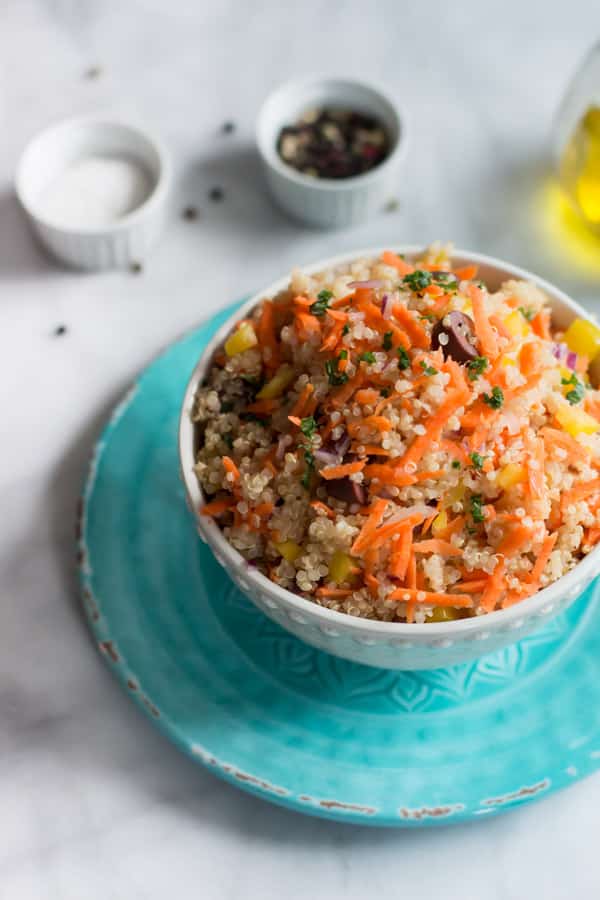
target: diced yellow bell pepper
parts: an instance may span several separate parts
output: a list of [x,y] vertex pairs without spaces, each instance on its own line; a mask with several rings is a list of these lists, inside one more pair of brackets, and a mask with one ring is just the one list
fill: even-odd
[[444,508],[451,508],[455,503],[462,502],[466,492],[466,488],[464,484],[460,483],[455,487],[449,490],[446,494],[443,503]]
[[517,309],[512,312],[503,320],[503,324],[512,336],[516,338],[523,338],[529,335],[531,331],[530,326],[521,312]]
[[502,357],[502,365],[505,366],[516,366],[517,364],[516,360],[511,357],[507,355],[506,355]]
[[587,357],[589,361],[593,360],[600,352],[600,328],[587,320],[577,318],[571,322],[564,336],[564,340],[570,350],[580,355]]
[[431,526],[432,534],[437,537],[444,532],[447,527],[448,523],[448,516],[445,510],[443,508],[433,521]]
[[426,618],[427,622],[439,622],[452,621],[458,619],[461,615],[460,610],[450,607],[434,607],[426,613]]
[[294,379],[295,375],[293,368],[285,363],[279,368],[275,374],[260,390],[257,394],[257,399],[273,399],[280,396]]
[[568,432],[571,436],[576,437],[581,434],[593,434],[600,431],[600,423],[593,417],[579,407],[571,406],[566,403],[560,405],[556,412],[556,418],[563,429]]
[[250,322],[242,322],[238,328],[226,341],[224,347],[227,356],[231,357],[241,353],[253,347],[258,343],[256,334],[252,325]]
[[349,581],[351,579],[354,562],[353,558],[343,551],[337,550],[333,554],[329,564],[329,575],[332,581],[338,584]]
[[275,547],[282,557],[288,562],[293,563],[302,554],[303,550],[301,546],[292,540],[286,540],[286,541],[275,543]]
[[506,490],[526,480],[526,471],[523,465],[516,463],[509,463],[501,468],[496,479],[497,486],[502,490]]

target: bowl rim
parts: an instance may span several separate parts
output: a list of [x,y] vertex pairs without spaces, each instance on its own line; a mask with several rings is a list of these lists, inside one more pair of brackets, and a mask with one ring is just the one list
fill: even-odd
[[[106,237],[130,228],[152,213],[166,198],[172,176],[172,166],[169,154],[165,146],[155,135],[139,125],[129,122],[124,119],[101,114],[85,114],[55,121],[32,136],[23,149],[19,158],[14,179],[15,192],[20,204],[31,220],[53,231],[72,236]],[[68,145],[74,132],[99,127],[110,129],[115,127],[144,140],[156,155],[158,163],[158,170],[151,189],[148,195],[141,204],[112,224],[104,226],[85,225],[71,226],[56,219],[44,215],[29,194],[29,174],[30,156],[35,147],[64,131],[62,138],[64,145]]]
[[[326,193],[333,191],[342,192],[351,190],[363,185],[368,185],[397,164],[405,155],[407,147],[407,118],[405,113],[391,96],[377,84],[359,79],[334,74],[332,75],[318,75],[290,80],[280,85],[267,95],[260,108],[256,121],[255,138],[259,153],[265,165],[274,170],[282,177],[304,188]],[[281,160],[273,143],[267,140],[264,134],[272,103],[280,96],[293,93],[297,90],[314,86],[315,90],[328,83],[344,85],[352,89],[367,90],[374,94],[389,108],[390,116],[395,122],[396,135],[391,150],[381,163],[364,173],[346,178],[337,179],[325,178],[315,178],[301,173]]]
[[[289,273],[247,299],[217,330],[204,349],[188,380],[180,412],[178,435],[180,472],[184,484],[187,500],[200,535],[234,570],[243,570],[243,576],[250,588],[269,593],[284,606],[299,614],[319,619],[333,629],[340,628],[342,632],[391,638],[412,638],[417,640],[467,637],[472,632],[518,627],[524,618],[549,614],[562,595],[577,588],[586,577],[590,581],[600,570],[600,545],[593,549],[570,571],[548,586],[513,606],[471,618],[439,623],[407,623],[365,619],[323,607],[276,584],[248,563],[245,559],[227,540],[214,520],[198,513],[206,498],[193,472],[194,456],[194,427],[189,414],[198,385],[207,370],[215,352],[240,318],[244,318],[261,300],[271,297],[289,284]],[[488,255],[455,248],[450,255],[463,265],[472,263],[501,270],[503,279],[512,277],[533,282],[547,294],[551,304],[564,309],[575,316],[593,320],[589,313],[557,287],[528,270]],[[299,268],[307,275],[358,259],[378,257],[387,248],[371,247],[365,249],[339,254]],[[423,245],[393,245],[398,252],[410,257],[423,252]]]

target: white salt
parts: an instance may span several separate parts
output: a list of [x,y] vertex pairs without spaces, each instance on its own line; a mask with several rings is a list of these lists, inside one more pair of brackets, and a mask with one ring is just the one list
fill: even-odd
[[104,227],[115,223],[141,205],[149,196],[152,186],[151,180],[146,170],[134,160],[126,158],[94,155],[80,159],[63,171],[43,192],[39,201],[41,212],[45,218],[58,224],[74,227]]

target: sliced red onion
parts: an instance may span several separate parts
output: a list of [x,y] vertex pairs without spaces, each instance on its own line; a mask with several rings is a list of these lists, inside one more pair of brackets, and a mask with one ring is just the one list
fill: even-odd
[[565,360],[567,368],[571,369],[573,371],[577,370],[578,357],[576,353],[570,350],[567,355]]
[[342,436],[333,443],[333,446],[336,453],[343,458],[348,451],[351,443],[351,438],[346,431]]
[[565,343],[554,343],[552,352],[555,358],[564,364],[568,368],[573,371],[575,371],[579,362],[577,354],[569,349]]
[[382,316],[385,320],[389,320],[392,316],[393,306],[391,297],[387,294],[385,294],[382,299],[381,312]]
[[384,524],[389,524],[399,522],[408,517],[417,514],[427,517],[431,515],[432,511],[431,507],[424,504],[415,504],[411,506],[401,509],[394,513],[387,519],[386,519]]
[[354,281],[349,283],[347,287],[352,289],[355,288],[379,289],[383,287],[385,283],[382,279],[371,279],[370,280]]
[[337,465],[339,460],[338,454],[334,452],[321,448],[314,451],[314,456],[317,461],[321,463],[325,466],[333,465]]
[[282,461],[285,454],[286,448],[292,443],[292,439],[290,435],[281,435],[278,441],[276,450],[275,457],[278,462]]

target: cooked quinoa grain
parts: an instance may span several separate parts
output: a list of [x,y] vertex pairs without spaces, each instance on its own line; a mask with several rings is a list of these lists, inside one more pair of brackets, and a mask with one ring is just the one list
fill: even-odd
[[192,415],[198,431],[196,474],[208,500],[201,512],[214,518],[233,547],[279,585],[323,606],[355,616],[388,621],[429,622],[479,615],[514,604],[566,574],[600,539],[600,393],[591,386],[587,369],[600,351],[600,328],[577,318],[563,334],[553,329],[546,296],[533,284],[511,280],[492,293],[477,278],[476,266],[453,269],[449,248],[435,245],[413,264],[388,251],[379,259],[362,259],[313,276],[294,270],[287,290],[260,303],[226,340],[196,396]]

